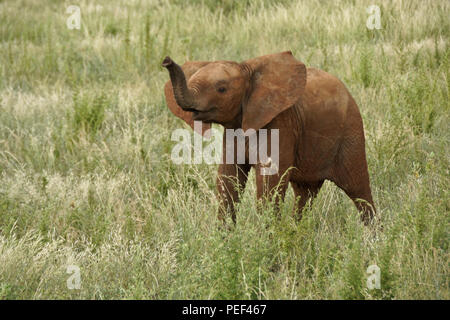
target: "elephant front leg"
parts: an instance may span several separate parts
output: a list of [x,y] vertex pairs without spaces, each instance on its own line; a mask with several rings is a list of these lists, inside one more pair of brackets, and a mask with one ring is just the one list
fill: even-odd
[[227,216],[230,215],[234,223],[236,223],[235,205],[239,200],[239,196],[245,187],[246,182],[248,177],[248,173],[250,169],[250,165],[221,164],[219,167],[216,186],[217,186],[219,205],[220,203],[218,217],[224,224]]
[[290,177],[290,173],[287,168],[280,170],[274,174],[264,174],[264,165],[258,164],[255,168],[256,175],[257,197],[259,201],[268,202],[266,201],[272,202],[273,201],[277,215],[279,215],[279,205],[280,201],[284,201],[284,199]]

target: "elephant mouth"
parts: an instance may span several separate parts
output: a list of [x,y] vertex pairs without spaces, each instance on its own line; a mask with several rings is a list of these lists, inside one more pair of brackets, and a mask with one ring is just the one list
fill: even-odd
[[211,108],[203,111],[197,110],[193,110],[193,120],[200,121],[208,122],[212,122],[212,117],[211,119],[212,113],[217,109],[214,107]]

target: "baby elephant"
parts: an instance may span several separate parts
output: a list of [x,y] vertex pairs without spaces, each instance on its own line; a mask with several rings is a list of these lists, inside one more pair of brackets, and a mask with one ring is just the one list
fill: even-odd
[[[356,103],[343,83],[335,77],[321,70],[308,68],[288,51],[254,58],[240,63],[229,61],[191,61],[179,66],[167,56],[161,65],[169,70],[170,79],[165,86],[165,95],[168,107],[175,115],[194,127],[194,121],[202,121],[204,132],[215,122],[227,129],[242,129],[244,133],[267,129],[269,138],[276,131],[278,135],[278,164],[276,174],[264,174],[262,169],[268,166],[259,156],[256,163],[248,163],[255,149],[249,147],[250,136],[245,138],[245,161],[222,161],[218,169],[217,189],[221,207],[218,219],[225,220],[227,212],[235,222],[235,204],[245,185],[250,168],[255,167],[258,200],[263,197],[274,198],[276,203],[283,199],[290,181],[296,197],[298,217],[306,203],[317,195],[325,179],[331,180],[351,198],[360,212],[362,221],[368,225],[376,212],[371,193],[365,150],[365,142],[362,119]],[[237,144],[227,144],[224,134],[223,143],[223,159],[228,151],[237,158]],[[272,145],[268,145],[269,153]]]

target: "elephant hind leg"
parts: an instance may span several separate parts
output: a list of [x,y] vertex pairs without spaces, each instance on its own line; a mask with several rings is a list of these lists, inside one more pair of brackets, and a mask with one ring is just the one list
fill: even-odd
[[361,219],[365,225],[369,225],[376,213],[376,211],[372,197],[368,171],[364,148],[364,142],[360,148],[355,147],[346,149],[347,152],[343,158],[338,164],[335,169],[335,176],[333,182],[340,188],[350,197],[361,214]]
[[294,191],[296,203],[296,214],[299,221],[302,217],[302,212],[308,200],[311,199],[311,203],[317,195],[324,181],[323,180],[315,183],[302,183],[291,181],[292,186]]
[[347,184],[336,183],[344,192],[351,198],[359,212],[361,213],[361,220],[365,225],[369,225],[373,219],[376,212],[370,189],[368,175],[366,178],[362,177]]
[[359,196],[354,197],[350,196],[358,210],[361,212],[361,219],[365,225],[369,225],[372,221],[375,215],[376,211],[372,198],[371,194],[369,192],[368,194],[358,197]]

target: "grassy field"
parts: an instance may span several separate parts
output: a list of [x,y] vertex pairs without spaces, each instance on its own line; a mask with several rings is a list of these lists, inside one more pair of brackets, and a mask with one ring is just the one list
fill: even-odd
[[[411,1],[212,1],[68,1],[0,1],[0,299],[450,299],[449,282],[450,185],[449,71],[450,2],[445,0]],[[238,210],[236,229],[228,231],[219,230],[216,215],[218,204],[215,198],[216,165],[175,165],[170,159],[172,146],[171,131],[188,126],[168,112],[162,91],[169,74],[159,66],[165,54],[182,64],[185,60],[241,60],[290,49],[305,65],[322,68],[343,80],[361,108],[366,134],[366,149],[374,199],[385,229],[376,236],[361,224],[354,204],[334,184],[327,182],[299,224],[292,218],[293,194],[291,188],[281,209],[282,218],[278,222],[270,208],[257,214],[253,173]],[[72,4],[81,8],[81,30],[70,30],[65,24],[70,15],[65,9]],[[381,289],[368,289],[366,268],[375,264],[381,269]],[[370,4],[381,8],[381,30],[369,30],[366,26]],[[80,267],[81,288],[68,289],[69,265]]]

